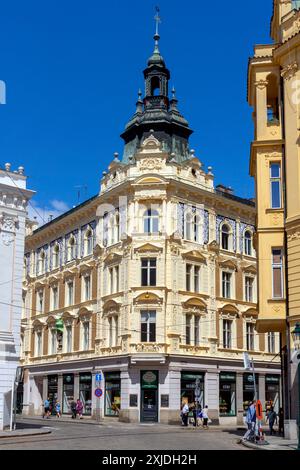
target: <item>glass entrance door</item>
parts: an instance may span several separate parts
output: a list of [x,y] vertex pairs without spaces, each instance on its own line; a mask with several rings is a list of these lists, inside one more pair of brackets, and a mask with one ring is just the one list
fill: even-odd
[[158,390],[151,389],[149,390],[141,390],[142,401],[141,406],[141,421],[144,422],[157,422],[158,420]]

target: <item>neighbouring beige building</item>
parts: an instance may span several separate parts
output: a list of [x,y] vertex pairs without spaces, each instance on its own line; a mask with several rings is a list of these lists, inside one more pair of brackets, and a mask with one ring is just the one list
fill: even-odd
[[299,403],[296,397],[297,389],[295,365],[290,365],[294,349],[291,337],[291,333],[300,317],[300,161],[299,138],[300,123],[299,119],[300,97],[300,1],[274,0],[271,27],[272,44],[255,46],[254,55],[249,62],[248,85],[248,100],[254,111],[253,115],[255,134],[251,150],[250,174],[255,178],[258,217],[257,222],[258,282],[258,308],[259,314],[257,324],[257,333],[280,332],[284,384],[286,435],[294,438],[297,433],[296,425],[297,407]]
[[[125,145],[122,158],[117,154],[102,178],[99,195],[27,235],[23,286],[24,306],[22,325],[22,352],[24,371],[23,414],[41,414],[43,400],[48,397],[53,404],[59,398],[63,413],[69,413],[71,400],[80,397],[84,404],[85,414],[95,416],[119,416],[121,421],[178,423],[182,401],[194,402],[198,394],[201,405],[208,405],[211,418],[216,422],[242,422],[243,415],[254,393],[252,375],[244,370],[243,351],[249,351],[255,362],[257,392],[264,406],[273,403],[278,409],[280,398],[280,365],[276,354],[279,350],[278,334],[256,334],[257,308],[257,266],[253,240],[255,230],[256,210],[253,201],[238,198],[231,189],[215,185],[211,167],[206,172],[188,143],[192,130],[179,111],[174,89],[170,100],[168,90],[170,74],[160,53],[156,33],[154,52],[145,71],[145,98],[139,93],[136,111],[122,135]],[[103,390],[102,398],[96,398],[94,391],[98,387]]]

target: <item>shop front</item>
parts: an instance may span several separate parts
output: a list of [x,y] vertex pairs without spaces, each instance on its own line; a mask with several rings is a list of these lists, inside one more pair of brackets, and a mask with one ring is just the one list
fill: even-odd
[[198,401],[202,408],[205,406],[204,401],[204,373],[200,372],[190,372],[186,371],[181,373],[181,404],[186,403],[190,406],[197,401]]
[[244,414],[248,409],[252,401],[254,400],[255,396],[255,389],[256,387],[256,399],[259,399],[259,378],[258,374],[255,374],[255,387],[254,385],[254,378],[252,373],[245,373],[243,376],[243,406]]
[[51,375],[49,376],[48,377],[48,387],[47,398],[49,399],[51,412],[52,415],[55,415],[55,405],[58,399],[58,375]]
[[63,405],[62,410],[63,414],[67,414],[71,413],[71,402],[74,401],[74,374],[67,374],[63,375]]
[[277,414],[278,414],[280,406],[280,376],[278,375],[266,375],[265,382],[265,387],[266,398],[265,411],[268,411],[272,406]]
[[119,416],[121,400],[121,382],[120,373],[116,372],[106,372],[105,375],[105,416],[113,416],[117,417]]
[[151,371],[141,371],[141,422],[158,422],[158,379],[159,375],[158,371]]
[[219,413],[221,417],[233,417],[237,415],[236,410],[236,373],[227,372],[221,372],[219,378]]
[[79,391],[80,399],[83,404],[83,414],[89,416],[92,414],[92,377],[91,373],[80,373],[79,378]]

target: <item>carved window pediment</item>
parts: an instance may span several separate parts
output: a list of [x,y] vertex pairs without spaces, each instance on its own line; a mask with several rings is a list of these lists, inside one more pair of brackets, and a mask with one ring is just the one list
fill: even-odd
[[116,253],[110,253],[104,260],[104,262],[106,265],[111,264],[120,263],[122,260],[122,256],[120,254]]
[[246,265],[248,266],[243,266],[242,269],[245,273],[249,273],[255,275],[257,274],[257,270],[255,266],[251,265]]
[[182,254],[183,258],[192,260],[204,263],[206,263],[206,259],[204,255],[198,250],[193,250]]
[[145,244],[136,248],[135,249],[134,251],[138,253],[157,253],[163,251],[163,249],[162,248],[152,244],[146,243],[148,244]]
[[235,262],[231,260],[220,260],[219,262],[219,266],[222,268],[228,269],[234,271],[238,271],[237,266],[236,262]]

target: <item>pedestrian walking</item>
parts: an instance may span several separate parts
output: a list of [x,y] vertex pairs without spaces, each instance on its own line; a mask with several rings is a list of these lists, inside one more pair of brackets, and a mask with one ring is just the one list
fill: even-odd
[[57,401],[55,407],[56,414],[57,418],[60,418],[61,416],[61,406],[59,402],[60,401]]
[[203,429],[208,429],[208,422],[209,418],[208,411],[208,407],[207,405],[203,408],[202,412],[203,424]]
[[76,402],[73,400],[72,400],[70,405],[72,416],[71,415],[72,419],[76,419]]
[[277,423],[277,415],[273,407],[271,407],[267,415],[266,421],[269,422],[269,428],[271,437],[272,436],[274,432],[273,428],[275,423],[276,425]]
[[187,403],[184,403],[181,413],[182,423],[183,426],[187,427],[188,425],[188,423],[189,407]]
[[254,432],[255,435],[256,419],[256,400],[253,400],[252,404],[248,408],[246,417],[247,431],[243,437],[242,441],[243,440],[248,440],[250,434]]
[[44,409],[43,418],[45,418],[45,416],[48,420],[50,417],[50,403],[49,396],[48,398],[44,400]]
[[193,403],[190,409],[191,413],[192,411],[193,417],[193,426],[196,427],[197,427],[197,408],[195,403]]
[[284,435],[284,415],[283,408],[281,408],[279,409],[278,418],[278,431],[279,435],[285,436]]
[[197,411],[197,424],[199,427],[202,423],[203,425],[203,419],[202,421],[203,415],[202,408],[200,404],[199,403],[199,407]]
[[78,399],[76,405],[76,412],[79,417],[79,419],[83,419],[83,415],[82,417],[83,411],[83,404],[80,399]]

